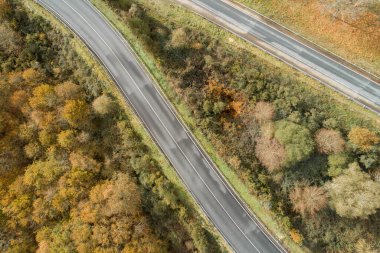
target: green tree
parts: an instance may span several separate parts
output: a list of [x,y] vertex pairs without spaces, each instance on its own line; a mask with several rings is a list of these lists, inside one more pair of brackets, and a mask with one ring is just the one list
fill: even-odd
[[343,174],[333,179],[327,186],[328,193],[330,197],[330,204],[340,216],[350,218],[366,218],[370,215],[375,213],[380,207],[380,185],[378,182],[374,182],[367,173],[361,171],[357,163],[352,163],[349,167]]
[[314,143],[310,131],[306,128],[302,126],[295,123],[284,120],[276,122],[276,126],[275,137],[281,144],[285,146],[287,156],[286,157],[286,163],[291,166],[299,162],[308,158],[312,153],[314,149]]
[[341,174],[346,167],[347,167],[349,160],[349,158],[347,154],[343,153],[338,153],[340,154],[333,154],[328,156],[328,164],[329,166],[328,171],[328,175],[331,177],[335,177]]

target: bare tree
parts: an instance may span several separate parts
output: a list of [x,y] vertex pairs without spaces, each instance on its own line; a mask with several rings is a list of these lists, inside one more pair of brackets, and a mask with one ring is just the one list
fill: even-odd
[[329,154],[334,154],[339,153],[343,151],[345,146],[345,142],[343,138],[342,137],[340,132],[336,130],[326,129],[321,129],[316,132],[315,136],[315,140],[317,145],[318,150],[320,153]]
[[253,114],[257,120],[261,123],[264,123],[272,120],[275,115],[275,107],[270,103],[261,101],[256,104],[253,111]]
[[255,151],[256,156],[263,165],[271,172],[276,172],[280,170],[283,166],[285,164],[286,156],[286,152],[284,146],[275,139],[270,139],[263,137],[262,137],[257,140],[257,143]]
[[303,185],[302,184],[295,187],[291,192],[289,197],[293,205],[293,210],[299,213],[303,216],[309,215],[313,216],[319,211],[327,206],[327,195],[325,190],[322,187]]

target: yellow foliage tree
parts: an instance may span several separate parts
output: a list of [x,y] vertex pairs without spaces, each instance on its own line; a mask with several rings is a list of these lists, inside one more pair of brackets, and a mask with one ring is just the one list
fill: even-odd
[[55,105],[57,101],[57,97],[56,95],[53,87],[47,84],[43,84],[33,89],[33,97],[29,99],[29,103],[32,108],[41,110],[45,110],[51,108]]
[[62,112],[62,116],[70,125],[74,127],[78,127],[84,125],[87,121],[87,119],[90,114],[90,110],[88,105],[85,101],[81,100],[68,100],[66,102]]
[[32,81],[36,80],[41,77],[41,73],[35,69],[31,68],[29,68],[25,70],[22,75],[23,79],[25,79],[27,81]]
[[370,149],[375,145],[379,143],[380,139],[376,134],[368,129],[359,127],[356,127],[352,128],[348,135],[350,142],[359,148],[364,151],[368,151]]

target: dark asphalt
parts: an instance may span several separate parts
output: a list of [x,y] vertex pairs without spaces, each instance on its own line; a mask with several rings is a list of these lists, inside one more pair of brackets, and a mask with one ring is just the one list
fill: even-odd
[[251,35],[299,62],[311,68],[331,80],[343,86],[345,89],[338,89],[346,95],[359,102],[367,104],[374,110],[380,113],[380,85],[358,73],[343,65],[288,36],[248,14],[220,0],[186,0],[197,6],[210,12],[215,17],[217,17],[239,29],[238,33],[246,33]]
[[140,65],[126,42],[121,37],[93,7],[90,3],[84,0],[35,0],[52,12],[77,33],[92,51],[102,62],[114,79],[152,136],[160,147],[206,214],[236,252],[263,253],[282,252],[281,246],[274,242],[260,229],[255,220],[251,217],[233,192],[220,176],[215,168],[177,118],[167,103],[155,87],[155,85]]

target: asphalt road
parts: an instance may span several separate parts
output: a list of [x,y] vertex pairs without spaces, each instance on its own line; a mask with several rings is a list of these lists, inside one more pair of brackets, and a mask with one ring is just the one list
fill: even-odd
[[[279,52],[279,54],[275,53],[277,57],[289,63],[287,59],[292,58],[291,64],[315,78],[327,84],[335,83],[333,87],[347,96],[377,112],[380,113],[380,84],[375,82],[321,53],[303,44],[268,25],[255,17],[228,3],[220,0],[176,0],[183,3],[190,3],[189,5],[194,11],[207,18],[207,16],[214,18],[214,22],[223,26],[221,22],[229,24],[228,29],[240,35],[248,34],[253,36],[255,40],[263,42]],[[299,66],[307,66],[308,70],[305,71],[303,67]],[[201,12],[198,10],[204,10],[208,12]],[[252,40],[253,44],[258,44]]]
[[262,253],[283,252],[283,248],[257,226],[257,221],[252,217],[241,202],[222,178],[209,159],[199,147],[187,130],[178,119],[170,106],[160,94],[155,85],[138,61],[125,40],[114,30],[100,13],[96,11],[90,3],[84,0],[35,0],[50,11],[73,30],[86,44],[105,66],[150,133],[169,160],[198,203],[226,240],[236,252]]

